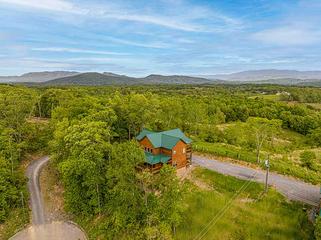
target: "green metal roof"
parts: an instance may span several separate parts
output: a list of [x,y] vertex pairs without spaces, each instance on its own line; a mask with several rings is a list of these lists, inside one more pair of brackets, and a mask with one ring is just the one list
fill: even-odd
[[153,133],[155,132],[145,129],[143,129],[140,133],[136,138],[136,139],[140,140],[144,138],[147,134]]
[[162,133],[170,136],[179,138],[187,144],[189,144],[193,141],[192,140],[185,136],[185,135],[181,130],[177,128],[178,129],[175,129],[164,131]]
[[155,148],[162,147],[167,149],[171,149],[176,145],[179,140],[181,140],[188,144],[192,142],[192,140],[185,136],[185,135],[180,129],[176,129],[160,132],[155,132],[148,130],[144,129],[136,138],[136,139],[141,140],[146,136],[150,141]]
[[170,159],[172,157],[161,154],[155,155],[151,154],[153,153],[145,152],[146,160],[146,162],[152,165],[154,164],[161,163],[167,163]]

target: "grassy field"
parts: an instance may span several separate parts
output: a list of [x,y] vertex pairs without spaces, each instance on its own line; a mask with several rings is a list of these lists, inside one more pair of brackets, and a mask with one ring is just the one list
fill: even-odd
[[[200,169],[196,169],[192,175],[209,185],[211,190],[202,190],[196,187],[192,187],[186,201],[188,208],[183,218],[183,222],[177,231],[176,240],[190,239],[193,240],[218,239],[222,240],[227,239],[251,239],[255,240],[260,239],[274,239],[278,240],[287,239],[313,239],[313,226],[307,221],[307,214],[303,209],[303,205],[296,203],[288,202],[278,193],[274,190],[270,189],[267,195],[262,195],[263,189],[263,185],[251,182],[248,186],[246,182],[232,177],[225,176],[208,170]],[[242,186],[247,186],[232,202],[229,202]],[[226,205],[229,206],[223,214],[220,214]]]
[[256,95],[248,97],[251,99],[260,98],[267,100],[278,101],[280,100],[280,96],[276,94],[259,94],[261,95]]

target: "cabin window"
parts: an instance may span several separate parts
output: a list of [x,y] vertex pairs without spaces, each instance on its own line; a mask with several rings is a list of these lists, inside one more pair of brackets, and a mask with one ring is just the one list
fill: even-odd
[[176,154],[176,151],[174,149],[173,154]]
[[184,149],[183,147],[183,153],[187,152],[186,151],[185,147]]

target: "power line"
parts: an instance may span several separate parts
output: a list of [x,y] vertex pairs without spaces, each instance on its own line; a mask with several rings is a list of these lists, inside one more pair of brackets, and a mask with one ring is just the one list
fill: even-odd
[[204,228],[195,236],[194,240],[201,240],[208,232],[211,227],[215,225],[217,221],[221,218],[232,204],[235,199],[249,186],[252,181],[251,181],[257,174],[257,172],[256,172],[252,174],[249,181],[245,182],[241,187],[232,197],[224,207],[218,212]]

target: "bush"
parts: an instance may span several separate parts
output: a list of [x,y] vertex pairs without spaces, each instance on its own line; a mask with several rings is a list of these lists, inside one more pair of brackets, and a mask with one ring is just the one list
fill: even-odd
[[316,156],[316,155],[314,152],[310,151],[305,151],[300,154],[300,158],[302,166],[307,168],[311,170],[316,170],[316,166],[314,160],[315,162]]
[[321,127],[318,128],[312,131],[311,132],[308,136],[312,145],[319,146],[321,146]]
[[316,240],[321,240],[321,217],[319,216],[316,220],[314,233],[315,237]]

